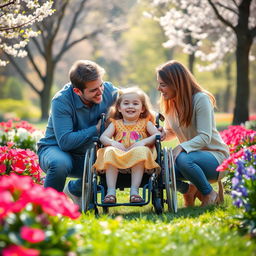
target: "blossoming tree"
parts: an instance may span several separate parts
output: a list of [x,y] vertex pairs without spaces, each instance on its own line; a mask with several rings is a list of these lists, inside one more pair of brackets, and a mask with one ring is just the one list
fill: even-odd
[[[225,1],[217,0],[154,0],[154,4],[157,6],[165,7],[167,11],[164,14],[159,20],[167,35],[168,40],[163,46],[170,47],[178,45],[182,47],[187,54],[192,54],[204,61],[211,63],[207,68],[213,69],[220,65],[224,57],[231,52],[236,52],[237,85],[233,124],[239,124],[248,120],[249,114],[248,104],[249,102],[249,54],[253,41],[256,36],[256,0],[229,0]],[[207,46],[211,43],[210,48]]]
[[[45,18],[53,13],[52,5],[53,1],[49,0],[42,1],[28,0],[20,0],[18,1],[6,0],[0,2],[0,50],[12,56],[17,57],[23,57],[27,55],[27,51],[23,48],[28,44],[29,38],[36,37],[40,32],[32,29],[32,25],[37,22],[41,21]],[[0,66],[5,66],[8,62],[5,60],[0,60]]]

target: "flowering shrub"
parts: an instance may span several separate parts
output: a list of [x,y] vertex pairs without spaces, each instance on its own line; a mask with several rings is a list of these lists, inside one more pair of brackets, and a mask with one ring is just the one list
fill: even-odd
[[249,232],[254,236],[256,236],[256,145],[254,148],[244,149],[243,154],[234,161],[235,169],[234,177],[232,179],[232,190],[231,194],[233,199],[233,203],[238,207],[242,207],[244,210],[242,217],[244,221],[243,224],[246,228],[249,227]]
[[229,192],[231,188],[231,181],[234,175],[234,172],[236,168],[235,161],[237,158],[241,157],[244,153],[244,149],[250,147],[254,145],[256,145],[256,131],[252,130],[249,130],[242,126],[229,126],[227,130],[225,130],[220,133],[225,143],[229,146],[230,152],[230,156],[228,159],[224,160],[222,164],[217,168],[217,171],[228,171],[228,173],[224,181],[224,185],[226,192]]
[[8,143],[8,146],[6,146],[0,147],[0,176],[5,175],[10,175],[11,173],[15,173],[19,175],[26,175],[31,176],[34,181],[40,184],[40,180],[42,171],[39,165],[38,160],[38,156],[32,151],[28,149],[27,150],[16,148],[18,149],[12,148],[13,144],[14,143]]
[[229,146],[230,152],[231,154],[239,151],[241,148],[250,146],[256,144],[256,131],[247,129],[245,127],[237,125],[238,126],[229,126],[228,129],[224,130],[225,131],[220,132],[221,136],[225,143]]
[[13,142],[16,148],[30,149],[34,151],[36,151],[36,144],[39,139],[43,136],[43,132],[37,129],[27,122],[25,121],[16,121],[10,120],[6,122],[0,122],[0,145],[5,146],[3,145],[7,145],[7,142]]
[[1,236],[0,250],[3,256],[16,255],[40,255],[43,251],[42,255],[67,255],[67,253],[73,251],[72,255],[76,255],[77,239],[75,234],[78,227],[69,221],[69,219],[76,219],[81,215],[78,211],[78,206],[69,201],[64,194],[51,188],[45,188],[40,185],[34,183],[30,177],[22,177],[12,173],[10,176],[4,176],[0,177],[0,238]]

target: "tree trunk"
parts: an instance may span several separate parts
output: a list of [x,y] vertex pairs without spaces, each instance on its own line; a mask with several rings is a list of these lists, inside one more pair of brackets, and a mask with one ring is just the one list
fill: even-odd
[[194,52],[191,54],[189,54],[188,59],[188,63],[189,69],[192,74],[194,73],[194,69],[195,57],[195,53]]
[[51,98],[51,91],[54,79],[54,74],[56,65],[55,64],[52,58],[51,47],[49,47],[46,56],[46,74],[45,78],[43,82],[44,84],[42,92],[41,91],[40,96],[41,116],[41,120],[43,121],[48,119],[49,114],[49,110]]
[[233,122],[234,125],[239,125],[243,123],[249,119],[249,59],[249,53],[253,40],[251,32],[248,27],[249,21],[250,9],[250,5],[251,1],[243,0],[239,6],[239,16],[238,23],[235,29],[237,40],[236,57],[237,79],[237,86]]
[[237,80],[237,88],[236,93],[235,106],[233,120],[233,125],[239,125],[243,123],[249,119],[249,53],[252,42],[252,39],[248,32],[247,35],[245,32],[240,30],[240,35],[237,34],[237,41],[236,58]]
[[231,61],[229,58],[227,61],[227,65],[225,71],[227,83],[227,85],[225,89],[223,103],[223,112],[229,112],[229,107],[231,95],[231,79],[232,81],[231,74]]

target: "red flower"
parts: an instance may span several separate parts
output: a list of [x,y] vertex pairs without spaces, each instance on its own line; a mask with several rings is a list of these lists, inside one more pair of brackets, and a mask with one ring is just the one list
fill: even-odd
[[11,245],[3,249],[2,254],[4,256],[36,256],[40,255],[40,251],[35,249],[31,249],[16,245]]
[[31,243],[37,243],[43,241],[45,238],[45,234],[43,230],[36,228],[31,228],[27,226],[22,226],[20,234],[22,239],[26,240]]

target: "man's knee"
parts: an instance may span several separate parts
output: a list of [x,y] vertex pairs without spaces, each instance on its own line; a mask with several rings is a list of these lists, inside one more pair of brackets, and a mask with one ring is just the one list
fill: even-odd
[[49,167],[47,171],[53,172],[57,175],[63,175],[68,176],[72,169],[72,163],[71,159],[65,158],[60,158],[58,159],[54,159],[49,163]]

